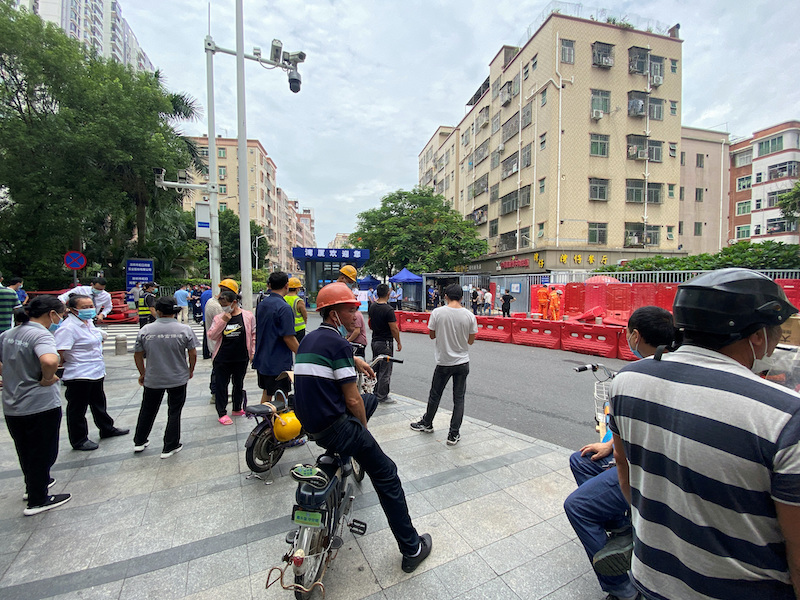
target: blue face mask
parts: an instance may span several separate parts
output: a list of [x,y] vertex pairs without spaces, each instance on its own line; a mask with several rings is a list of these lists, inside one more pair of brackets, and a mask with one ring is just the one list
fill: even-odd
[[101,290],[94,288],[93,289],[92,287],[91,292],[93,295],[97,295],[101,293]]
[[51,318],[51,323],[48,329],[51,333],[55,333],[58,328],[60,327],[61,323],[61,317],[58,323],[56,323],[52,322],[52,316]]
[[630,337],[631,336],[627,337],[627,341],[629,346],[629,348],[636,358],[640,359],[644,359],[643,355],[639,352],[638,347],[638,341],[635,348],[631,346]]
[[79,309],[77,314],[78,318],[85,321],[90,320],[95,318],[97,314],[96,308],[90,308],[88,309]]

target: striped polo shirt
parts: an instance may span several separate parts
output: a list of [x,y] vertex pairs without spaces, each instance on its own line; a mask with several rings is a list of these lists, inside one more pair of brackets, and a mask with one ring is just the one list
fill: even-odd
[[305,430],[311,433],[319,433],[334,422],[339,417],[346,412],[346,405],[341,388],[342,384],[355,381],[357,376],[354,364],[352,347],[333,326],[323,323],[319,328],[304,337],[298,349],[294,367],[295,411]]
[[13,326],[13,314],[15,307],[20,305],[19,299],[15,291],[9,288],[0,285],[0,333],[12,328]]
[[788,570],[785,542],[776,517],[775,501],[800,506],[800,395],[756,376],[741,364],[719,353],[694,346],[685,346],[657,361],[649,358],[627,365],[613,381],[610,428],[622,438],[629,463],[635,545],[631,569],[635,584],[652,598],[689,600],[710,598],[795,599]]

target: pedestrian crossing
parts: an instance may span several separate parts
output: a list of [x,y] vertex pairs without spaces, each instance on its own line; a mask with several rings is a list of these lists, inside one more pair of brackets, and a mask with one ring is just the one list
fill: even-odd
[[[108,322],[98,326],[108,334],[103,346],[104,352],[111,353],[115,352],[116,337],[122,335],[126,337],[127,348],[128,352],[133,352],[135,342],[139,329],[138,324],[123,324]],[[202,347],[203,331],[203,324],[192,321],[190,325],[195,333],[200,344],[198,348]]]

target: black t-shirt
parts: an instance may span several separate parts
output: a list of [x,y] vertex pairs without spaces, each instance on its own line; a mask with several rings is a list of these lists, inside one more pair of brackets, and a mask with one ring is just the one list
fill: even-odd
[[239,362],[246,361],[249,359],[247,350],[244,323],[242,313],[238,315],[232,316],[223,330],[221,344],[215,360],[221,362]]
[[504,294],[501,299],[502,299],[502,306],[507,309],[510,307],[510,303],[515,298],[509,294]]
[[473,290],[471,296],[471,298],[473,302],[477,302],[478,296],[478,292],[475,290]]
[[396,322],[395,311],[391,306],[385,303],[374,303],[368,308],[369,324],[373,332],[372,341],[391,341],[393,337],[388,323]]

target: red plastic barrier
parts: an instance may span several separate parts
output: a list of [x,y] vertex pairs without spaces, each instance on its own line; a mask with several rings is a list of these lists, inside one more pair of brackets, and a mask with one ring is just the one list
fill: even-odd
[[589,308],[600,307],[605,313],[607,302],[607,283],[587,283],[585,286],[585,305],[587,311]]
[[672,310],[674,299],[679,284],[675,283],[660,283],[656,285],[656,305],[661,307],[671,312]]
[[563,327],[563,322],[554,322],[535,319],[515,319],[512,324],[512,343],[522,345],[540,347],[552,349],[561,349],[561,331]]
[[800,308],[800,280],[792,279],[775,279],[775,282],[779,284],[783,288],[788,300],[796,307]]
[[586,310],[585,295],[585,284],[574,282],[566,284],[562,304],[562,314],[568,316],[580,315]]
[[428,333],[428,322],[430,315],[429,313],[417,313],[404,311],[398,315],[396,312],[396,317],[398,321],[400,330],[405,332],[422,333]]
[[619,328],[605,325],[592,325],[570,322],[565,322],[562,329],[561,344],[563,350],[599,356],[607,358],[616,358],[618,354],[618,340]]
[[518,319],[525,319],[528,317],[527,313],[523,312],[515,312],[510,314],[511,318]]
[[625,360],[632,361],[638,360],[636,356],[631,351],[627,341],[627,329],[623,329],[619,332],[618,339],[618,358]]
[[585,312],[570,319],[570,321],[581,321],[590,320],[593,322],[596,317],[603,316],[604,312],[603,307],[597,306],[590,309]]
[[631,291],[631,310],[634,311],[643,306],[649,306],[656,305],[656,283],[633,283]]
[[501,317],[477,317],[478,327],[478,332],[475,339],[488,341],[492,341],[504,343],[511,343],[512,339],[512,327],[514,320]]
[[608,283],[607,290],[606,316],[626,321],[632,312],[631,303],[631,285],[627,283]]

